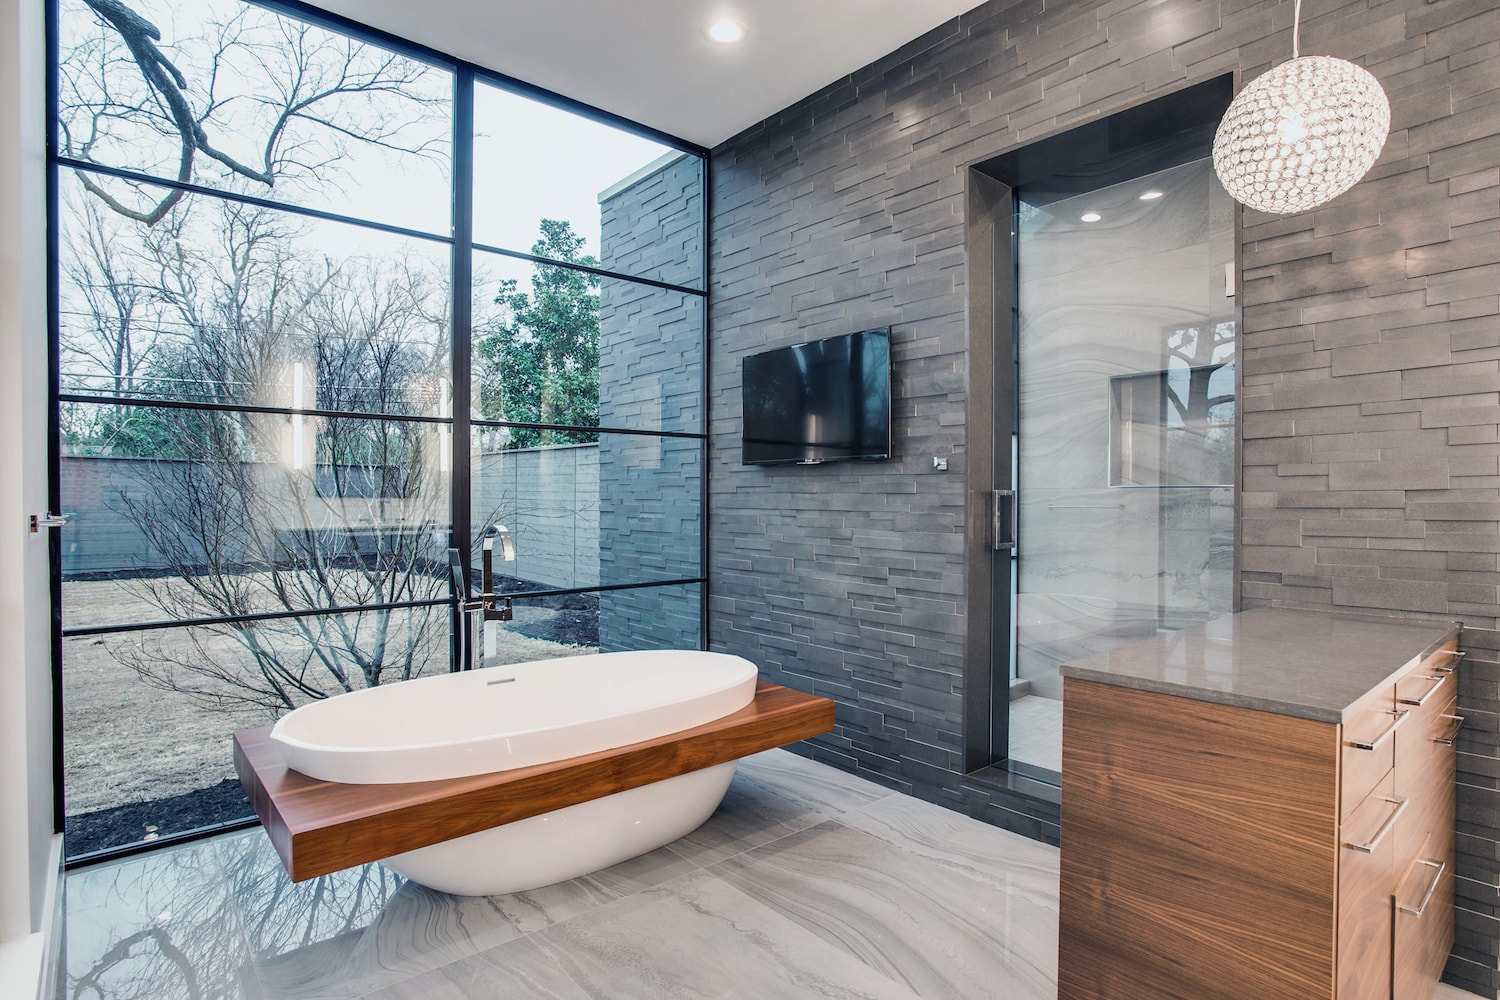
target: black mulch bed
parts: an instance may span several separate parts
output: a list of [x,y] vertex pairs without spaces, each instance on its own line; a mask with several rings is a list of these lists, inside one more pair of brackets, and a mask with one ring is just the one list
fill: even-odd
[[149,802],[134,803],[67,817],[65,845],[69,858],[76,858],[102,850],[142,844],[154,832],[153,840],[206,827],[221,825],[254,817],[253,808],[237,779],[226,779],[214,786]]
[[526,622],[512,622],[505,624],[508,630],[530,638],[572,645],[598,646],[599,598],[591,594],[575,594],[545,598],[525,599],[525,607],[544,608],[554,612],[549,618]]

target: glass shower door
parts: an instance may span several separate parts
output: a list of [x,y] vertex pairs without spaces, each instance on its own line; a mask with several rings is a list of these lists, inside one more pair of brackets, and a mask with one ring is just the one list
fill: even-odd
[[1010,753],[1012,767],[1047,779],[1061,770],[1062,663],[1227,613],[1232,603],[1235,340],[1228,264],[1233,260],[1232,206],[1205,158],[1080,195],[1030,202],[1024,189],[1017,193],[1017,538],[1011,658]]

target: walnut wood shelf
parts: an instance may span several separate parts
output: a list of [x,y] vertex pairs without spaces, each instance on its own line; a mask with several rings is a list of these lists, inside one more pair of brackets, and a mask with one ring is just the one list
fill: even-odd
[[830,731],[834,725],[833,701],[761,681],[751,704],[739,711],[697,727],[607,751],[506,771],[433,781],[393,784],[346,784],[315,779],[289,768],[269,738],[270,727],[239,731],[234,736],[235,767],[260,820],[293,881],[301,881],[740,758]]

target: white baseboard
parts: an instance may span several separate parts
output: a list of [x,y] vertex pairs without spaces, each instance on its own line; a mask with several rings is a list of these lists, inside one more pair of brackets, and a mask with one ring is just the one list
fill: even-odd
[[54,993],[54,975],[60,941],[60,910],[58,906],[60,886],[62,835],[53,836],[50,852],[48,885],[44,888],[43,907],[38,932],[0,942],[0,984],[20,987],[14,993],[6,992],[5,999],[26,1000],[29,994],[40,1000],[52,1000]]
[[[30,995],[41,996],[46,949],[45,934],[35,933],[21,937],[0,941],[0,983],[15,984],[18,988],[12,996],[19,1000],[23,1000]],[[27,989],[27,984],[34,985],[34,991]]]
[[40,926],[45,937],[38,993],[38,1000],[53,1000],[58,964],[62,951],[63,916],[62,890],[64,838],[62,834],[55,834],[49,848],[49,883],[44,893],[44,903]]

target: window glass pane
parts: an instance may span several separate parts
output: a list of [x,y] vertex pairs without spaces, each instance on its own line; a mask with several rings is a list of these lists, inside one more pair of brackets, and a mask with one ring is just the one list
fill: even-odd
[[[64,626],[70,628],[446,598],[446,556],[450,527],[447,426],[424,423],[186,410],[160,407],[63,404],[64,452],[60,459],[63,509],[74,516],[62,541]],[[112,443],[106,454],[93,447],[101,439]]]
[[[239,0],[134,0],[89,6],[82,0],[61,0],[59,30],[59,151],[62,156],[440,234],[449,232],[451,215],[449,175],[453,74]],[[170,209],[178,194],[93,174],[87,182],[118,211],[151,221]]]
[[[703,184],[701,159],[625,131],[483,83],[475,88],[475,131],[474,240],[480,244],[558,259],[575,260],[634,275],[702,289],[703,285]],[[565,229],[576,242],[562,242],[550,233]]]
[[531,598],[515,598],[512,603],[513,619],[480,624],[476,615],[470,619],[472,628],[483,629],[476,645],[476,666],[494,666],[602,652],[650,649],[700,648],[701,629],[701,584],[689,584]]
[[636,435],[601,435],[598,447],[600,513],[599,583],[613,585],[698,577],[702,572],[702,496],[704,443],[700,440]]
[[696,649],[702,647],[701,619],[702,584],[689,584],[602,592],[599,596],[599,652],[648,649]]
[[[482,419],[701,434],[704,298],[621,279],[601,279],[584,272],[481,253],[475,255],[473,385],[471,391],[473,412]],[[535,443],[536,432],[517,432],[520,443]]]
[[64,758],[68,849],[70,857],[251,816],[233,769],[231,735],[239,729],[268,725],[287,709],[321,696],[448,670],[449,609],[444,606],[204,627],[176,628],[64,639]]
[[60,334],[62,392],[228,404],[416,415],[445,414],[450,406],[449,252],[447,246],[200,196],[184,198],[156,226],[125,220],[82,189],[77,173],[62,172]]
[[[476,428],[472,493],[476,567],[486,531],[494,541],[492,593],[591,588],[599,585],[693,578],[700,575],[702,441],[640,435],[540,432],[534,443],[515,440],[521,429]],[[511,558],[503,557],[507,541]]]
[[617,279],[604,279],[600,287],[599,384],[600,422],[602,426],[690,433],[705,432],[702,401],[705,298]]
[[599,595],[594,592],[545,597],[512,599],[512,620],[481,622],[478,615],[470,615],[467,627],[478,630],[472,665],[476,667],[498,666],[590,654],[599,652]]

